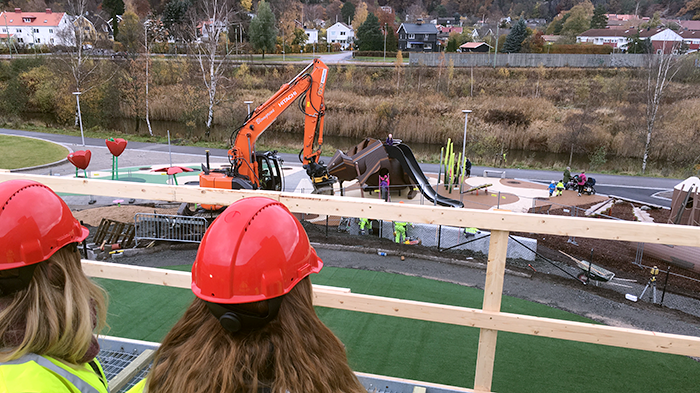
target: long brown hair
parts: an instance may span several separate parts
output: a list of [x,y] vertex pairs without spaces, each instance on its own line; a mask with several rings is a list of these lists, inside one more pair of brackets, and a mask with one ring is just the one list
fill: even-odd
[[55,252],[47,261],[38,264],[28,287],[0,299],[0,362],[16,359],[28,353],[50,356],[72,364],[78,364],[90,347],[93,337],[94,326],[98,332],[106,325],[106,292],[83,274],[79,252],[72,243]]
[[[348,365],[343,344],[338,339],[317,317],[312,305],[312,288],[310,280],[307,276],[284,297],[277,317],[261,329],[230,334],[209,311],[204,301],[196,298],[182,317],[166,336],[157,352],[153,367],[147,378],[148,393],[172,392],[193,393],[257,393],[259,388],[266,388],[275,393],[321,393],[366,392]],[[263,314],[266,306],[265,301],[249,304]]]

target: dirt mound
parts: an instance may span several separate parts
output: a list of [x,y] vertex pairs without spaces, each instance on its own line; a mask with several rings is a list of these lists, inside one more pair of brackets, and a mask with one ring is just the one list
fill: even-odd
[[150,206],[128,205],[100,207],[73,212],[74,216],[80,221],[89,226],[98,226],[103,218],[126,223],[133,223],[135,213],[148,213],[167,214],[172,215],[177,214],[177,208],[157,208]]

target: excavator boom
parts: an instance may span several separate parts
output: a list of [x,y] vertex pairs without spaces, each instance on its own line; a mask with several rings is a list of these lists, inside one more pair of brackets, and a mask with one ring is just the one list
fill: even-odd
[[332,185],[334,180],[327,172],[325,166],[318,162],[323,141],[323,127],[325,111],[324,95],[328,73],[328,68],[319,58],[314,61],[282,87],[270,98],[250,113],[241,127],[232,135],[231,146],[228,153],[232,168],[226,173],[201,173],[200,178],[200,185],[218,188],[266,188],[266,182],[262,177],[266,176],[265,169],[260,167],[263,160],[260,153],[255,152],[256,141],[283,112],[299,99],[303,98],[300,107],[305,116],[303,146],[300,157],[314,185]]

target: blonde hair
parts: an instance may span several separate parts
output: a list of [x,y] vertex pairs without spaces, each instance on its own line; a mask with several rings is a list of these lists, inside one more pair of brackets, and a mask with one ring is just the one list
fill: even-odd
[[94,326],[98,332],[106,325],[106,308],[107,300],[105,291],[93,282],[83,273],[79,253],[72,243],[56,251],[47,261],[39,263],[28,287],[3,298],[3,307],[0,311],[0,362],[16,359],[28,353],[50,356],[75,365],[87,352],[91,344]]
[[[169,392],[196,393],[257,393],[259,388],[266,388],[275,393],[293,392],[320,393],[366,392],[348,365],[343,343],[320,321],[313,308],[311,280],[307,276],[284,297],[277,317],[261,329],[230,334],[209,311],[204,301],[196,298],[182,317],[166,336],[156,355],[153,367],[147,378],[148,393]],[[267,308],[266,301],[249,304],[248,309],[255,308],[261,311]]]

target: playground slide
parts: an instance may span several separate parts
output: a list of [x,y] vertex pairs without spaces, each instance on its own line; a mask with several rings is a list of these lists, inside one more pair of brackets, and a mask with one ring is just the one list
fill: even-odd
[[430,184],[427,178],[420,168],[410,148],[402,143],[394,146],[384,146],[390,158],[393,158],[399,161],[404,170],[412,179],[417,185],[424,196],[431,201],[436,203],[441,206],[456,207],[462,208],[464,206],[462,202],[441,196],[436,191]]

